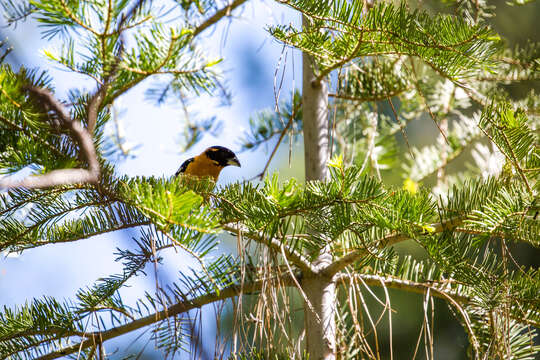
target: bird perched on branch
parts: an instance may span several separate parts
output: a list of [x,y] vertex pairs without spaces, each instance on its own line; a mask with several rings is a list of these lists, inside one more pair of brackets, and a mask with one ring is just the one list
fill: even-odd
[[203,177],[207,176],[211,177],[217,182],[221,170],[225,167],[231,165],[240,167],[241,166],[239,161],[235,154],[230,149],[220,146],[213,146],[208,148],[200,154],[194,157],[187,159],[179,168],[175,175],[177,176],[181,173],[199,177]]

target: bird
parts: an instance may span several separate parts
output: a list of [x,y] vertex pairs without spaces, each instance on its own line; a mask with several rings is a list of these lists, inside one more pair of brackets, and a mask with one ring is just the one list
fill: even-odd
[[184,161],[174,176],[178,176],[181,174],[185,174],[197,177],[211,177],[216,182],[222,169],[229,165],[241,167],[239,160],[233,151],[225,147],[215,145],[217,146],[212,146],[206,149],[200,154]]

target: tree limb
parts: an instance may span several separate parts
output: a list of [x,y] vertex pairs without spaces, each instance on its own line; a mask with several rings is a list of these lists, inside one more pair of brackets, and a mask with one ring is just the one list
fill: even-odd
[[405,290],[413,293],[424,294],[429,290],[433,292],[433,296],[441,299],[448,300],[448,295],[461,304],[466,304],[470,302],[471,298],[467,296],[461,295],[456,292],[436,286],[436,282],[431,283],[425,282],[416,282],[393,277],[367,274],[352,274],[352,275],[340,273],[335,279],[338,284],[348,279],[352,279],[356,278],[360,279],[367,285],[380,287],[384,286],[389,288]]
[[[36,359],[37,360],[50,360],[59,358],[102,343],[106,341],[158,322],[167,318],[178,315],[214,302],[227,299],[236,296],[241,295],[241,288],[244,294],[248,294],[260,290],[264,281],[253,281],[255,282],[245,283],[241,286],[237,285],[232,285],[221,290],[219,294],[213,293],[200,296],[190,301],[176,303],[166,309],[108,330],[89,333],[85,334],[86,339],[56,351],[47,354]],[[75,336],[78,334],[68,334],[64,336]]]
[[233,2],[223,8],[219,10],[197,27],[194,29],[192,37],[194,37],[198,35],[209,27],[218,22],[222,17],[229,16],[232,11],[239,6],[246,2],[248,0],[234,0]]
[[276,252],[280,253],[284,252],[286,254],[287,260],[295,265],[303,271],[311,274],[316,273],[316,270],[311,263],[311,261],[301,254],[282,243],[280,240],[274,238],[270,238],[260,232],[256,233],[252,232],[248,229],[239,225],[223,225],[222,228],[227,231],[237,234],[244,235],[275,250]]
[[88,105],[87,112],[87,130],[89,134],[93,134],[99,113],[99,110],[102,104],[106,94],[106,92],[109,86],[109,82],[107,78],[100,86],[96,92],[92,97]]
[[[32,242],[31,245],[26,246],[22,247],[18,247],[12,251],[17,252],[38,247],[47,245],[63,243],[72,242],[88,239],[88,238],[109,233],[141,226],[146,226],[151,225],[151,221],[141,221],[139,222],[125,223],[107,228],[106,230],[95,231],[78,236],[70,237],[65,238],[61,240],[50,241],[48,240],[44,241]],[[6,244],[0,244],[0,250],[4,250],[7,248]],[[13,247],[18,244],[11,244],[10,242],[9,246]]]
[[[120,63],[122,60],[122,56],[124,49],[123,31],[127,29],[123,25],[134,17],[143,7],[146,1],[147,0],[138,0],[128,12],[121,15],[121,16],[115,31],[113,33],[119,35],[119,44],[117,52],[115,56],[115,60],[100,86],[90,100],[87,109],[87,129],[90,134],[93,134],[99,113],[100,108],[107,94],[107,91],[111,82],[115,76]],[[111,7],[109,6],[105,29],[102,34],[99,35],[104,48],[105,44],[105,40],[107,36],[111,36],[112,34],[107,34],[111,19]],[[105,50],[103,50],[103,56],[105,56]]]
[[88,169],[58,169],[42,175],[31,176],[19,181],[17,180],[4,179],[0,180],[0,188],[17,188],[22,187],[30,189],[42,188],[79,183],[97,184],[99,182],[101,171],[99,163],[91,134],[83,127],[79,121],[72,119],[63,105],[54,96],[48,89],[32,86],[27,86],[26,89],[44,103],[45,107],[50,109],[57,115],[60,122],[60,126],[69,131],[71,137],[77,142],[82,156],[88,164]]
[[[332,276],[354,262],[367,255],[368,251],[363,248],[354,251],[340,258],[321,270],[321,273],[328,276]],[[456,217],[436,224],[430,224],[433,230],[425,234],[434,234],[453,229],[463,223],[464,218],[460,217]],[[395,234],[390,234],[375,242],[379,248],[384,248],[409,239],[411,237],[402,233],[393,233]]]

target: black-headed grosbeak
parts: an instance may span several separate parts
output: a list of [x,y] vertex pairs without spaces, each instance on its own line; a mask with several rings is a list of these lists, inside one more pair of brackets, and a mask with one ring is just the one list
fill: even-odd
[[213,146],[208,148],[200,154],[194,157],[188,159],[183,163],[175,174],[177,176],[182,173],[194,176],[201,177],[210,176],[217,182],[221,170],[225,167],[231,165],[240,167],[241,166],[239,161],[235,154],[230,149],[220,146]]

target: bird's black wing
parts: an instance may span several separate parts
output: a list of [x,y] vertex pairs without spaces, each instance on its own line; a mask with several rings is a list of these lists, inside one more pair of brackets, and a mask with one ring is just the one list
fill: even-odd
[[177,176],[181,173],[184,173],[186,170],[189,164],[194,161],[194,158],[192,157],[183,162],[182,164],[175,174],[175,176]]

